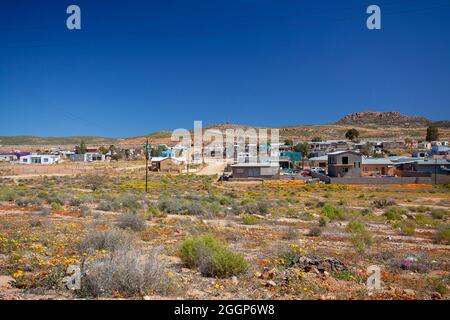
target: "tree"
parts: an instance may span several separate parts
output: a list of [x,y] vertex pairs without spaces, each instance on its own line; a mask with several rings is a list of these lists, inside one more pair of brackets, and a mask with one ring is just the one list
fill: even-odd
[[130,149],[126,149],[125,148],[124,153],[126,160],[129,160],[131,154]]
[[308,143],[299,143],[294,147],[294,151],[297,152],[301,152],[303,157],[307,156],[308,155],[310,151],[310,147]]
[[117,149],[114,145],[110,145],[109,150],[109,151],[111,154],[112,155],[116,153],[117,153]]
[[358,138],[359,136],[359,131],[353,128],[351,129],[350,129],[346,132],[345,137],[350,140],[352,141]]
[[80,145],[75,147],[75,153],[78,154],[84,154],[88,151],[87,150],[84,140],[81,140]]
[[323,140],[320,136],[316,136],[310,141],[315,142],[321,142]]
[[99,152],[102,154],[106,155],[108,152],[109,151],[106,147],[102,146],[99,148]]
[[372,145],[368,142],[361,148],[361,154],[362,154],[366,156],[371,156],[373,153],[373,149]]
[[161,145],[156,147],[152,149],[151,150],[151,157],[158,157],[162,155],[162,152],[167,150],[167,147],[163,145]]
[[111,156],[111,160],[118,161],[121,159],[121,155],[117,153],[112,155]]
[[287,139],[284,141],[285,145],[289,146],[293,146],[293,141],[291,139]]
[[437,127],[432,125],[427,128],[426,139],[426,141],[430,142],[433,141],[438,141],[439,139],[439,132]]

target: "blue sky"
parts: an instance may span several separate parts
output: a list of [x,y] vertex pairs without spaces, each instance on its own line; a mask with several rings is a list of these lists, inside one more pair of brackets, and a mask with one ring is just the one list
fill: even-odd
[[[205,124],[228,122],[264,126],[330,123],[351,112],[364,111],[399,111],[407,114],[422,115],[437,120],[450,119],[450,0],[321,1],[291,0],[222,0],[84,1],[16,0],[1,3],[0,9],[0,135],[33,135],[44,136],[95,135],[115,137],[136,136],[163,129],[192,128],[194,120],[203,120]],[[376,3],[382,8],[382,31],[369,31],[366,27],[366,7]],[[82,11],[82,31],[70,31],[65,27],[68,4],[78,4]]]

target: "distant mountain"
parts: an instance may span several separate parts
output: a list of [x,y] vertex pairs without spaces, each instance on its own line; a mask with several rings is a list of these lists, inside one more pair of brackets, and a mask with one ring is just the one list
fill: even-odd
[[75,145],[79,144],[83,140],[87,144],[113,144],[117,139],[110,138],[90,136],[82,136],[60,137],[46,137],[24,136],[0,136],[0,145],[36,145]]
[[[360,133],[360,138],[384,138],[389,139],[414,138],[419,140],[425,138],[427,125],[433,124],[439,127],[440,135],[442,139],[450,139],[450,121],[447,120],[434,122],[424,117],[412,116],[404,115],[398,112],[360,112],[349,114],[333,124],[315,125],[302,125],[283,127],[279,127],[280,139],[291,139],[295,141],[306,141],[318,137],[325,139],[344,139],[346,131],[350,128],[357,128]],[[19,145],[27,145],[31,146],[44,145],[78,145],[82,139],[89,145],[106,145],[113,144],[123,146],[143,146],[148,138],[151,144],[163,143],[168,144],[174,143],[171,140],[172,131],[158,131],[142,136],[118,139],[99,137],[86,136],[64,137],[50,137],[46,138],[30,136],[0,136],[0,146]],[[258,127],[227,123],[204,126],[204,129],[218,129],[222,131],[241,128],[245,130],[250,128],[261,129]]]
[[424,117],[404,115],[399,112],[359,112],[350,114],[344,117],[335,123],[337,125],[365,125],[388,126],[415,127],[423,127],[428,125],[432,123],[432,121]]

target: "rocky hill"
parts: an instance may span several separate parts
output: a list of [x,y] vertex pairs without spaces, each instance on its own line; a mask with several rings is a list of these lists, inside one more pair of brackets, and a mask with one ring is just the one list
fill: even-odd
[[433,122],[424,117],[403,115],[399,112],[359,112],[357,113],[353,113],[346,116],[339,120],[334,124],[341,125],[364,125],[387,126],[415,127],[423,127],[428,125]]

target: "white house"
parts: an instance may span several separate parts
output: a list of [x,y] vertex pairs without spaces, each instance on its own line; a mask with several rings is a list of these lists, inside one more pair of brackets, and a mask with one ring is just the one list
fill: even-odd
[[18,156],[14,153],[0,153],[0,162],[9,162],[16,161],[18,158]]
[[58,163],[60,159],[59,156],[51,155],[29,155],[21,157],[19,163],[22,164],[36,164],[49,165]]
[[74,154],[70,155],[70,160],[76,162],[86,162],[101,161],[105,161],[106,157],[104,154],[98,153],[86,153],[84,154]]

